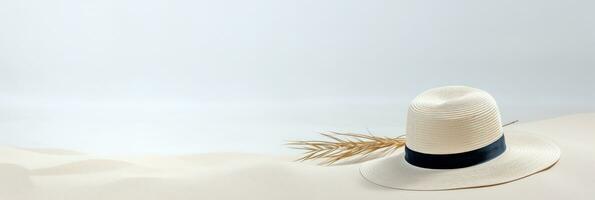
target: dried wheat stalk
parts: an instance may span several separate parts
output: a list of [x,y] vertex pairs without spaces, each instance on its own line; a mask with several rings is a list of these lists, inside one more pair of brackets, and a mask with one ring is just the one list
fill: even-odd
[[[286,144],[292,147],[290,148],[305,150],[304,155],[296,161],[302,161],[316,159],[325,159],[321,164],[330,165],[338,161],[357,156],[365,157],[375,152],[380,152],[382,156],[390,154],[399,148],[405,145],[405,136],[403,135],[395,138],[374,136],[370,134],[370,135],[350,133],[327,132],[320,134],[332,140],[330,141],[291,141]],[[504,127],[515,123],[519,121],[516,120],[505,124],[502,126]]]
[[405,146],[405,139],[403,135],[395,138],[381,137],[370,135],[347,133],[329,132],[320,134],[331,139],[331,141],[292,141],[286,144],[291,146],[295,149],[305,150],[304,155],[296,161],[302,161],[314,159],[326,159],[320,164],[325,164],[329,165],[341,160],[355,156],[360,156],[364,157],[374,152],[379,152],[383,155],[388,155],[400,147]]

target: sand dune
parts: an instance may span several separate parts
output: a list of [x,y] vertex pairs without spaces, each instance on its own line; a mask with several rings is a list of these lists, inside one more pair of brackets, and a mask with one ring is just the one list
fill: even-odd
[[105,159],[88,159],[90,160],[85,160],[73,162],[56,166],[45,168],[30,170],[30,175],[67,175],[78,174],[95,173],[108,171],[115,170],[127,167],[131,167],[135,165],[134,164],[124,161]]
[[28,169],[18,165],[12,164],[0,163],[0,197],[3,197],[7,199],[20,199],[27,198],[28,193],[34,190],[34,185],[32,181],[28,176],[29,172]]
[[266,200],[287,199],[291,200],[320,199],[392,199],[499,199],[591,199],[595,194],[591,187],[595,184],[595,151],[593,147],[595,139],[595,114],[581,114],[534,122],[517,124],[506,128],[551,137],[562,149],[563,155],[559,163],[545,172],[511,183],[490,187],[450,191],[428,192],[396,190],[384,188],[365,181],[359,174],[358,163],[353,161],[335,166],[318,166],[312,163],[300,163],[291,161],[296,155],[278,156],[257,155],[236,153],[221,153],[173,156],[101,156],[79,153],[73,151],[49,149],[33,149],[0,147],[0,199],[63,200],[116,200],[123,199],[164,200],[197,200],[253,199]]

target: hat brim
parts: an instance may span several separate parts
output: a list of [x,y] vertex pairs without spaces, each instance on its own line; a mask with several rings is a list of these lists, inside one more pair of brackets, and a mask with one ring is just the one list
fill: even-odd
[[487,186],[505,183],[517,180],[547,169],[556,163],[560,157],[560,149],[552,142],[544,138],[528,135],[522,132],[514,131],[505,133],[507,149],[503,154],[487,162],[469,167],[454,169],[427,169],[414,166],[405,161],[403,152],[401,151],[396,155],[366,162],[361,165],[360,170],[362,176],[369,181],[382,186],[398,189],[411,190],[443,190],[469,188]]

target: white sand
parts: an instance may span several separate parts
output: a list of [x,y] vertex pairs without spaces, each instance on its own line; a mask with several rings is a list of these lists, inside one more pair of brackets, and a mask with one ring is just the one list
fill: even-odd
[[289,157],[278,157],[235,153],[170,156],[123,157],[90,155],[66,150],[44,149],[0,148],[0,199],[15,200],[22,199],[63,200],[141,199],[145,200],[162,199],[166,200],[183,199],[203,200],[246,199],[272,200],[283,199],[303,200],[308,199],[359,199],[391,199],[483,199],[595,199],[595,114],[579,114],[552,119],[509,126],[507,129],[522,130],[552,138],[562,148],[562,159],[553,168],[521,180],[501,185],[481,188],[447,191],[409,191],[389,189],[372,184],[360,177],[357,164],[322,167],[307,163],[299,163],[291,162]]

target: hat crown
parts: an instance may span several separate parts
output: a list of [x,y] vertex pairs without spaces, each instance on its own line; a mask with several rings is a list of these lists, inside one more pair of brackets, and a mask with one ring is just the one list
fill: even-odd
[[464,86],[446,86],[428,90],[419,95],[411,102],[408,113],[407,120],[407,147],[415,151],[428,154],[450,154],[466,152],[481,148],[499,139],[502,134],[502,126],[501,119],[497,104],[492,96],[486,92],[475,88]]

